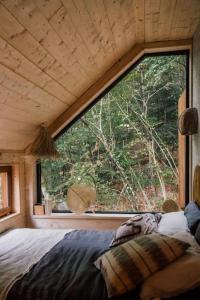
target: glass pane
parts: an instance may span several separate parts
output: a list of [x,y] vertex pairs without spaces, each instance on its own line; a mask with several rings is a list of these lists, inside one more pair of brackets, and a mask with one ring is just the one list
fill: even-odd
[[8,187],[7,178],[7,174],[6,172],[2,172],[1,174],[0,172],[0,209],[5,208],[9,206],[8,203],[8,194],[7,185]]
[[97,199],[92,209],[96,211],[153,211],[160,210],[164,201],[169,198],[178,201],[178,181],[179,177],[178,170],[179,161],[178,148],[178,131],[177,127],[178,107],[178,101],[185,88],[186,66],[186,55],[148,56],[141,62],[112,89],[64,134],[57,139],[56,144],[62,158],[57,161],[43,160],[42,165],[42,191],[44,197],[52,196],[54,209],[67,209],[66,202],[66,196],[69,187],[74,184],[85,184],[96,188]]

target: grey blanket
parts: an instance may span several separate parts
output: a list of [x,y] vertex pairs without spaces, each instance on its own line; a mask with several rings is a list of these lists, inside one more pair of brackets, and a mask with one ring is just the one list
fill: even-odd
[[[21,279],[16,283],[10,291],[7,300],[68,300],[107,300],[107,294],[104,281],[99,270],[96,269],[93,263],[99,256],[109,248],[109,245],[113,236],[113,232],[104,232],[80,230],[78,231],[74,231],[68,234],[55,246]],[[135,290],[131,295],[127,295],[117,299],[134,300],[139,299]]]

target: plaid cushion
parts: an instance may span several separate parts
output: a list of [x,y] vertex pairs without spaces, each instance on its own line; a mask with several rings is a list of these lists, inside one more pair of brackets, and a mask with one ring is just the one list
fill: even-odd
[[150,235],[142,236],[118,246],[112,249],[104,254],[95,261],[95,266],[100,269],[105,281],[109,298],[123,294],[133,289],[146,278],[160,269],[161,269],[175,260],[182,255],[189,246],[189,244],[170,237],[157,234],[152,234]]
[[150,234],[154,232],[157,232],[158,228],[158,224],[162,216],[160,213],[153,214],[151,213],[147,213],[143,214],[138,214],[132,217],[128,220],[119,226],[120,227],[116,230],[115,235],[110,245],[110,247],[116,246],[123,243],[128,241],[141,235],[148,234]]

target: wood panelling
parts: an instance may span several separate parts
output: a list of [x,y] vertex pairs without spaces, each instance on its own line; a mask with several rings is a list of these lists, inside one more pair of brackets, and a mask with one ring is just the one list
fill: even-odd
[[[34,137],[39,124],[45,122],[51,129],[55,127],[54,119],[62,121],[62,113],[68,111],[67,115],[72,117],[76,114],[75,109],[80,110],[80,106],[91,100],[91,89],[98,88],[97,82],[127,53],[137,44],[142,44],[152,42],[191,39],[199,21],[200,13],[200,1],[196,0],[126,0],[122,1],[108,0],[0,0],[0,118],[0,148],[24,149]],[[56,130],[60,130],[60,123]]]
[[56,214],[48,216],[47,215],[41,216],[31,216],[30,221],[29,219],[28,227],[39,228],[48,228],[55,229],[59,228],[68,229],[79,229],[102,230],[114,230],[116,229],[129,218],[130,218],[130,214],[129,216],[118,217],[114,216],[103,216],[97,217],[93,216],[81,215],[72,214],[71,216],[65,214],[65,216],[56,216]]
[[0,218],[0,232],[11,228],[20,227],[26,227],[26,220],[25,213],[26,215],[25,192],[25,172],[24,153],[18,152],[5,152],[2,150],[0,150],[0,166],[12,166],[12,214],[2,218]]

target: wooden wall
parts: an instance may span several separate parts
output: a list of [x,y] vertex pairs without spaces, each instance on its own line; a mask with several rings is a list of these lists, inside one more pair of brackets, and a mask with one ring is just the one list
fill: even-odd
[[0,232],[12,228],[26,227],[26,214],[25,191],[25,173],[24,154],[20,152],[14,152],[8,151],[10,152],[2,151],[0,149],[0,165],[11,165],[12,167],[13,179],[13,202],[14,212],[10,215],[0,219]]
[[32,216],[31,219],[31,224],[28,225],[35,228],[50,228],[54,229],[56,228],[79,229],[102,230],[112,230],[116,229],[119,225],[126,221],[130,216],[129,217],[121,215],[114,216],[104,215],[99,215],[97,214],[93,215],[79,214],[81,215],[75,214],[69,214],[65,215],[59,214],[60,215],[56,214],[50,216],[46,215],[42,216]]
[[[193,41],[193,63],[192,61],[193,72],[192,77],[193,75],[193,83],[192,92],[193,106],[197,108],[200,113],[200,24],[195,33]],[[200,164],[200,125],[199,127],[199,132],[196,134],[192,136],[192,166],[193,172],[196,165],[196,164]],[[199,118],[200,120],[200,115]]]

